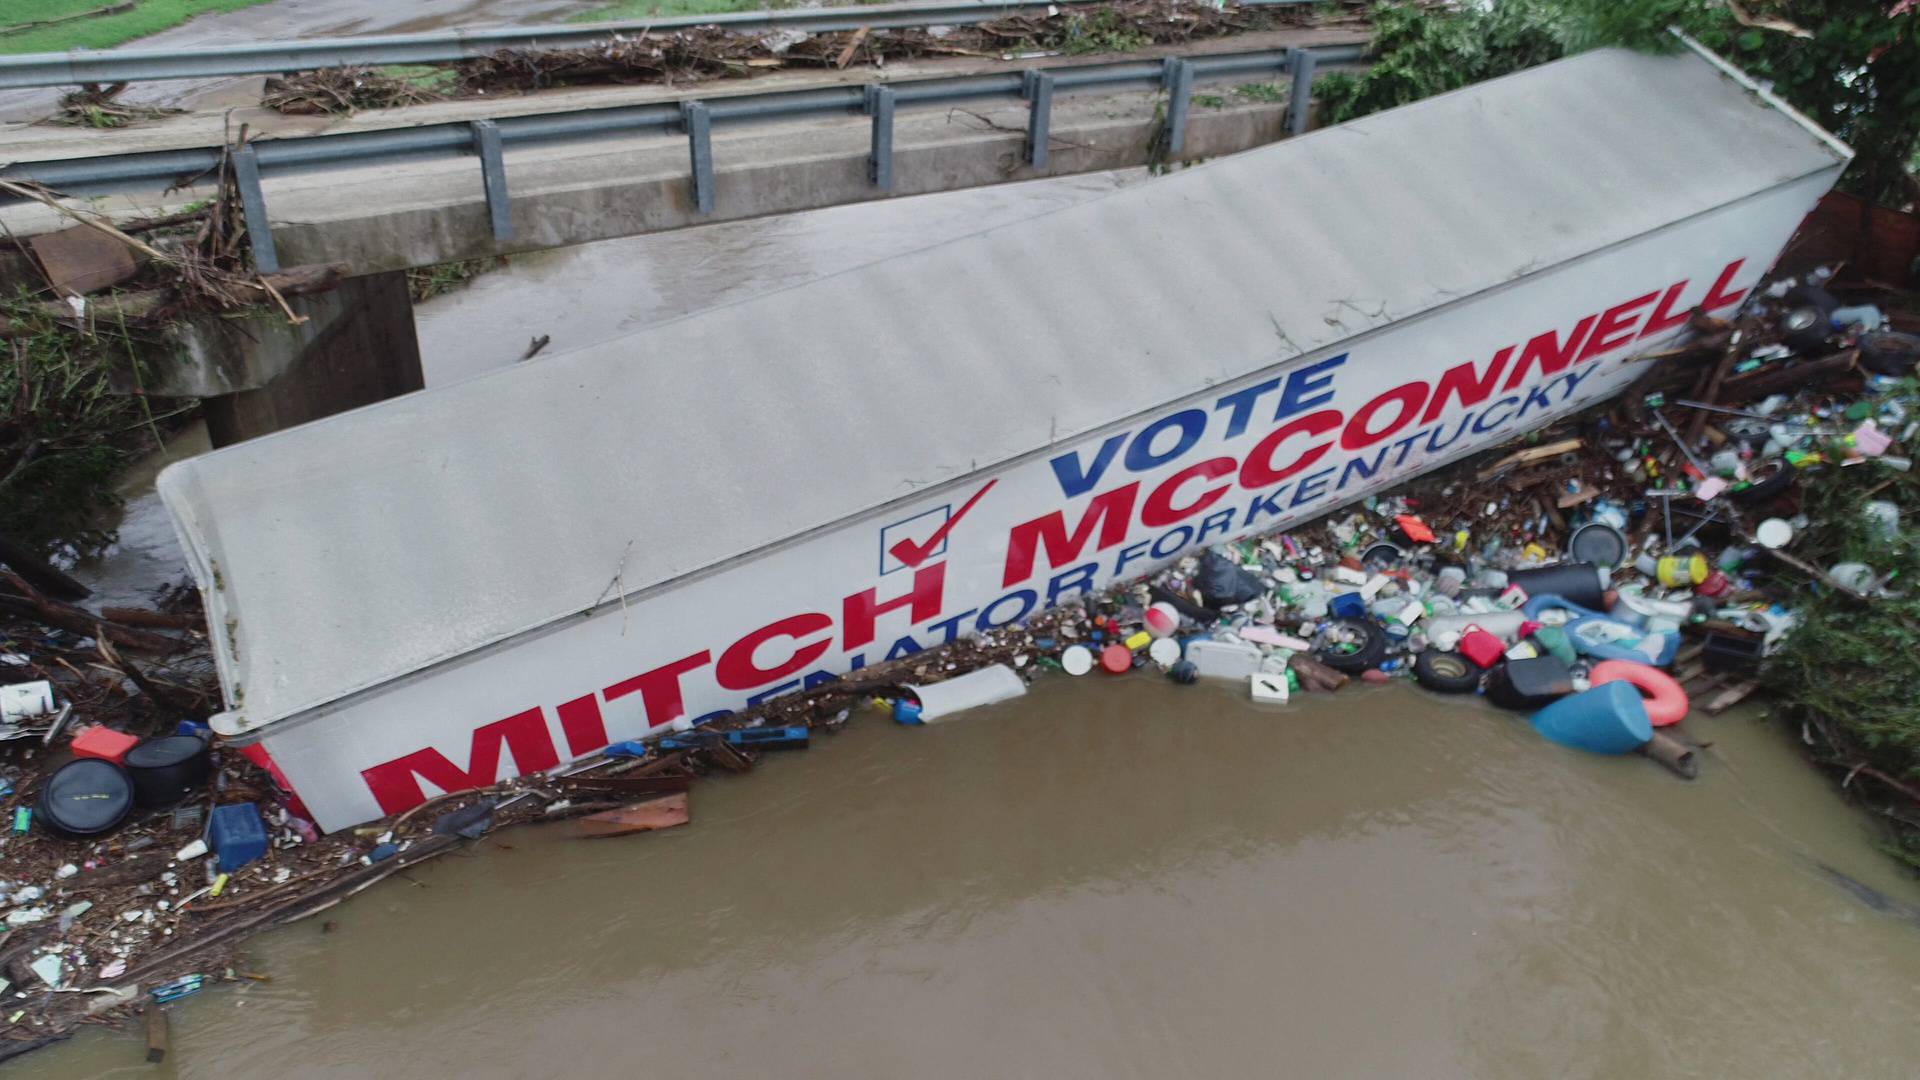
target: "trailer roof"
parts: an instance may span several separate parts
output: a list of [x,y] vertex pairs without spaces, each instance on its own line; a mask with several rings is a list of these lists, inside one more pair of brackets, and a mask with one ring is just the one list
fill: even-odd
[[1665,58],[1603,49],[1197,167],[1049,214],[655,326],[621,339],[399,398],[174,464],[159,483],[204,590],[228,703],[254,729],[605,603],[616,574],[630,595],[1080,435],[1193,393],[1835,166],[1849,151],[1706,54],[1690,50]]

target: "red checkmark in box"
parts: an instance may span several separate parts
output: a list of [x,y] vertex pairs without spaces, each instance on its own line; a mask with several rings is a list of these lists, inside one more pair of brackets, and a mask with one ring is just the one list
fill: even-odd
[[951,532],[960,521],[998,481],[990,480],[976,492],[925,541],[917,542],[907,539],[902,539],[891,546],[887,552],[908,567],[917,566],[944,543]]

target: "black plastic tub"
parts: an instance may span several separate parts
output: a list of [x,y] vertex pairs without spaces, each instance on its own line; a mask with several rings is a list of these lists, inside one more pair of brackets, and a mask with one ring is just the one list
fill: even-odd
[[124,764],[132,780],[137,806],[147,809],[165,808],[177,804],[189,794],[205,785],[211,771],[211,747],[207,741],[188,735],[175,735],[145,740],[125,754]]
[[49,832],[71,839],[89,838],[112,832],[126,821],[134,807],[133,783],[126,770],[109,761],[97,758],[78,758],[60,767],[47,781],[40,793],[37,818]]

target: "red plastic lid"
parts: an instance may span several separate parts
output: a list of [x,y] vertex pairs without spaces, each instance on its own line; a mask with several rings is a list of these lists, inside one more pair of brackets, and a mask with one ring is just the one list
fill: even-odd
[[1101,663],[1104,669],[1111,673],[1122,674],[1130,670],[1132,665],[1132,653],[1122,644],[1109,644],[1103,648],[1101,655]]
[[1420,518],[1410,515],[1400,515],[1395,517],[1395,521],[1410,540],[1415,543],[1432,543],[1435,539],[1433,532]]

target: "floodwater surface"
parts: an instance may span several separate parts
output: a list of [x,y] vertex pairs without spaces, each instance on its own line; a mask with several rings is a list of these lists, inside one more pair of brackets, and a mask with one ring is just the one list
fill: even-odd
[[[768,757],[753,775],[696,784],[688,828],[614,840],[573,840],[566,825],[520,827],[391,880],[324,916],[255,938],[245,966],[274,980],[208,990],[175,1006],[172,1074],[182,1077],[983,1077],[1909,1077],[1920,1049],[1911,1006],[1920,987],[1920,927],[1869,908],[1816,869],[1823,861],[1899,898],[1914,894],[1781,731],[1735,715],[1688,724],[1711,748],[1692,784],[1643,759],[1586,756],[1544,743],[1515,715],[1394,685],[1256,708],[1225,682],[1184,687],[1138,672],[1128,677],[1046,678],[1030,696],[927,728],[899,728],[871,710],[806,751]],[[20,1066],[46,1078],[154,1075],[137,1034],[93,1030]]]

